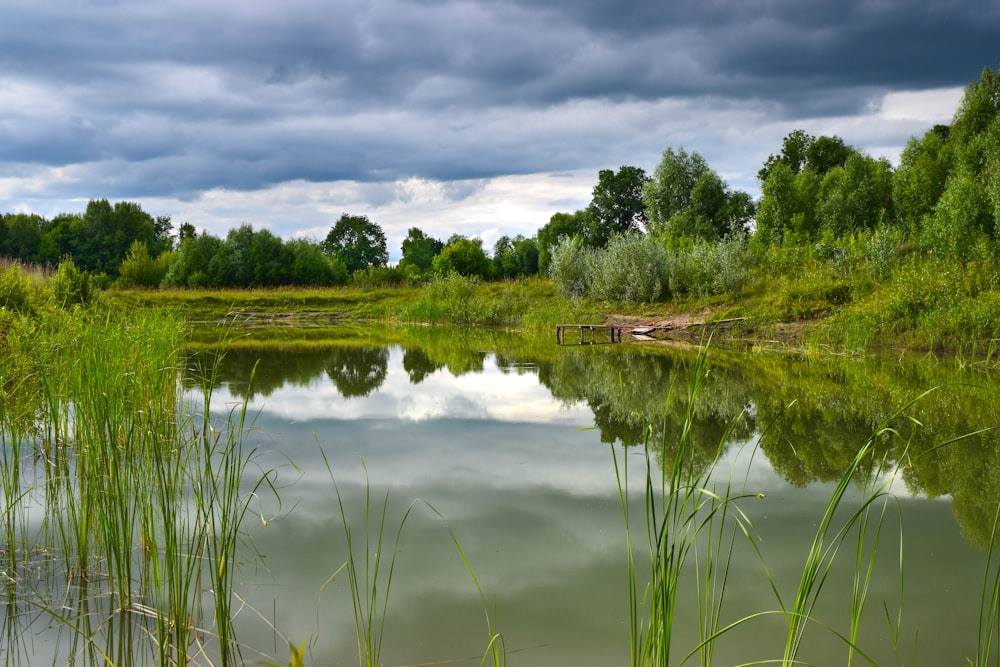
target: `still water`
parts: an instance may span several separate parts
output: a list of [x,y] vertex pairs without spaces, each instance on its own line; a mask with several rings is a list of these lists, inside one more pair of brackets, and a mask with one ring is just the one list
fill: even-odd
[[[390,586],[379,583],[378,605],[388,598],[381,658],[385,665],[478,665],[488,643],[488,617],[504,637],[509,664],[518,666],[627,665],[629,628],[626,534],[614,461],[629,459],[636,561],[642,572],[645,540],[641,498],[643,419],[649,416],[655,442],[674,443],[684,423],[695,353],[634,344],[557,348],[552,342],[498,334],[422,331],[383,345],[342,345],[231,350],[222,361],[212,403],[219,419],[246,398],[255,421],[247,443],[255,448],[255,470],[272,472],[278,495],[261,494],[236,590],[245,601],[237,626],[247,660],[287,659],[287,644],[308,641],[307,665],[357,665],[355,626],[346,574],[338,571],[348,555],[337,490],[351,524],[357,557],[362,559],[367,491],[373,541],[388,493],[381,575],[394,557]],[[694,404],[693,441],[707,463],[728,433],[713,479],[749,494],[742,503],[756,551],[741,534],[736,537],[720,624],[791,605],[809,547],[838,477],[872,433],[923,390],[939,387],[891,423],[898,435],[879,439],[879,453],[899,473],[884,480],[893,491],[882,527],[858,645],[878,664],[962,665],[975,658],[985,555],[1000,485],[995,432],[983,433],[925,454],[932,446],[1000,422],[991,375],[942,362],[844,359],[808,360],[720,351],[709,352],[709,376]],[[713,664],[726,665],[781,658],[786,620],[775,613],[762,615],[723,635]],[[856,542],[850,536],[836,559],[813,615],[837,633],[848,634]],[[696,646],[699,614],[693,586],[681,583],[671,663],[678,663]],[[806,633],[800,658],[815,665],[847,664],[848,650],[835,633],[816,622]],[[860,490],[852,486],[845,506],[856,509]],[[463,559],[463,553],[478,580],[482,597]]]

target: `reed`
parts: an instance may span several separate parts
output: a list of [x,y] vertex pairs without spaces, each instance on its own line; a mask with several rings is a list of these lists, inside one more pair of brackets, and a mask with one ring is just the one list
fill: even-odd
[[417,501],[410,504],[400,520],[387,566],[385,560],[387,546],[385,542],[389,499],[389,490],[385,493],[380,506],[372,504],[371,486],[368,482],[367,468],[362,460],[366,481],[365,486],[361,542],[357,544],[341,492],[326,454],[321,450],[325,465],[334,485],[347,548],[347,559],[321,586],[322,591],[342,572],[346,573],[350,590],[355,623],[355,634],[360,667],[380,667],[382,643],[384,637],[386,616],[399,540],[403,529]]
[[[706,348],[699,355],[692,371],[685,418],[675,444],[669,442],[668,428],[655,429],[645,421],[643,451],[645,465],[642,520],[645,526],[649,564],[648,582],[640,595],[641,575],[637,566],[632,534],[633,522],[627,453],[620,459],[613,448],[613,460],[626,533],[630,642],[630,664],[634,667],[670,665],[681,584],[689,565],[694,567],[696,606],[699,618],[699,643],[684,657],[684,661],[696,654],[702,666],[712,664],[716,640],[733,626],[720,627],[727,584],[736,536],[749,533],[752,528],[749,519],[739,506],[744,499],[754,496],[735,488],[732,476],[720,490],[710,480],[739,417],[733,421],[719,442],[713,459],[706,464],[697,454],[692,434],[698,395],[708,374]],[[654,432],[660,433],[662,440],[654,444],[650,439]],[[663,460],[658,472],[654,461],[658,453]],[[671,384],[667,400],[668,405],[675,386]]]
[[[80,664],[186,664],[198,658],[226,666],[241,663],[232,624],[233,579],[242,527],[254,499],[270,482],[270,473],[264,470],[248,488],[245,482],[254,453],[243,448],[250,427],[245,402],[219,424],[210,419],[211,385],[206,377],[200,418],[180,398],[181,321],[165,312],[149,310],[123,314],[96,310],[18,322],[7,334],[0,398],[0,433],[3,443],[0,489],[4,493],[3,536],[6,556],[44,576],[41,589],[14,577],[8,584],[5,617],[8,662],[20,654],[30,663],[28,626],[46,616],[60,628],[55,655]],[[204,628],[203,591],[212,588],[212,628]],[[29,528],[32,503],[44,505],[44,520],[40,528]],[[23,475],[29,451],[36,468]],[[30,609],[30,614],[11,614],[17,609]]]

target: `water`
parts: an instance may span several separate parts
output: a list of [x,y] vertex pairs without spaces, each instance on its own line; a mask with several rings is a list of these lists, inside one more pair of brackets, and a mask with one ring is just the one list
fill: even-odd
[[[246,603],[238,618],[239,637],[262,655],[287,659],[286,641],[310,643],[307,665],[357,665],[352,608],[344,573],[329,581],[347,555],[332,471],[348,512],[356,545],[363,539],[365,492],[371,493],[373,538],[386,492],[389,498],[382,567],[395,555],[382,648],[385,665],[478,665],[488,640],[486,611],[504,635],[510,665],[624,665],[629,658],[625,532],[612,456],[629,457],[634,488],[644,465],[638,446],[643,426],[634,413],[668,417],[656,435],[672,442],[682,423],[693,359],[690,353],[632,346],[557,348],[548,341],[523,341],[514,337],[424,332],[393,345],[236,351],[227,356],[213,400],[221,416],[246,396],[251,367],[259,361],[248,401],[256,424],[248,442],[257,448],[255,465],[276,475],[280,499],[262,498],[237,590]],[[719,352],[710,356],[710,377],[697,402],[694,442],[707,462],[730,422],[740,417],[713,478],[722,483],[731,477],[753,497],[743,502],[761,558],[737,536],[721,623],[780,608],[767,576],[790,606],[815,529],[837,478],[874,430],[923,389],[947,384],[908,411],[922,423],[894,420],[899,437],[886,440],[879,450],[891,462],[910,462],[893,485],[858,645],[879,664],[963,664],[974,656],[985,553],[998,487],[993,433],[918,456],[931,445],[997,422],[988,375],[956,376],[948,366],[881,361],[835,360],[806,362]],[[758,617],[724,636],[715,651],[715,665],[781,658],[784,618],[776,613]],[[847,634],[854,553],[851,540],[838,555],[815,612],[819,620]],[[848,648],[835,634],[817,625],[808,629],[801,658],[818,664],[846,664]],[[695,592],[684,588],[675,627],[674,664],[697,644]],[[485,606],[448,530],[453,531],[485,594]],[[895,629],[900,601],[900,516],[904,567],[901,626]],[[646,543],[640,520],[632,536],[638,548]],[[413,508],[396,542],[402,514]],[[859,491],[851,489],[848,506],[855,507]]]

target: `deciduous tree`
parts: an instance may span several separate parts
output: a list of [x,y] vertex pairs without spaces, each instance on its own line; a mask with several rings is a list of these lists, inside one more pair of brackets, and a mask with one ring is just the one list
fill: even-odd
[[331,229],[323,243],[323,247],[326,253],[340,259],[346,267],[349,273],[370,267],[387,265],[388,257],[385,233],[378,224],[369,220],[366,216],[351,215],[344,213]]

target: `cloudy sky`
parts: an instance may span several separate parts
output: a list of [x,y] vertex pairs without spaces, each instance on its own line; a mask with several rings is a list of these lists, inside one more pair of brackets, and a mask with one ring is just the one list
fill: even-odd
[[1000,66],[1000,5],[991,0],[270,0],[0,0],[0,212],[33,211],[45,216],[82,210],[90,198],[137,201],[152,215],[168,215],[220,236],[244,221],[286,237],[322,238],[342,212],[367,215],[386,229],[392,258],[411,225],[444,239],[456,232],[492,243],[501,234],[533,234],[553,213],[586,207],[599,170],[635,164],[651,172],[668,146],[698,152],[735,188],[759,194],[754,174],[790,130],[839,135],[852,145],[895,161],[907,138],[951,118],[965,86],[985,68]]

